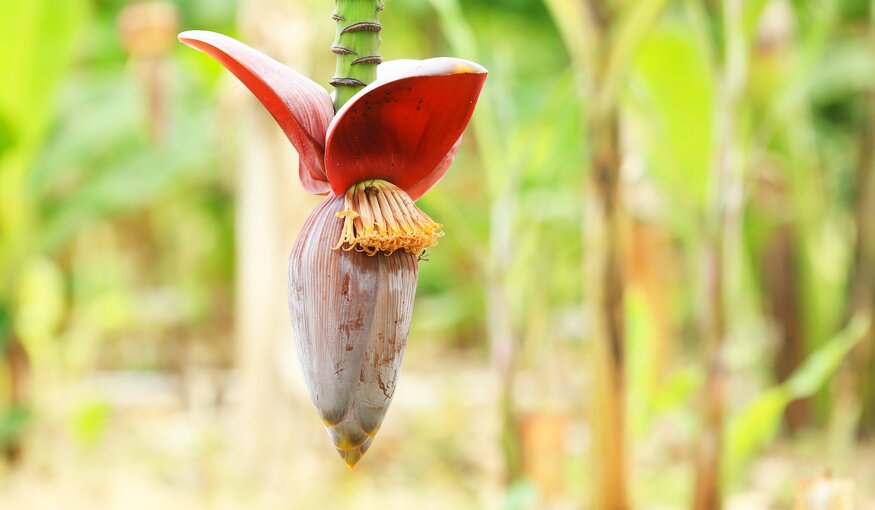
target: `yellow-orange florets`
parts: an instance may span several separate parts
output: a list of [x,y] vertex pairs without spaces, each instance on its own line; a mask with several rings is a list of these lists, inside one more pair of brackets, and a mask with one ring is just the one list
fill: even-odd
[[344,210],[337,213],[337,217],[343,219],[344,223],[340,238],[333,249],[356,250],[372,256],[382,252],[387,255],[400,249],[418,255],[428,248],[437,244],[437,240],[444,235],[441,224],[435,222],[417,207],[404,190],[386,181],[376,179],[361,182],[350,187],[345,194]]

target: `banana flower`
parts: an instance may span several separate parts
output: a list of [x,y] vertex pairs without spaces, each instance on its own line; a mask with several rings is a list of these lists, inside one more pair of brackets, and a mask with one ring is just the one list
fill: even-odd
[[288,298],[297,351],[309,395],[328,430],[329,437],[340,455],[352,469],[371,445],[393,396],[407,339],[417,279],[419,255],[443,236],[442,227],[413,203],[439,181],[450,167],[485,81],[487,71],[477,63],[455,58],[386,61],[377,66],[377,79],[360,90],[335,113],[331,97],[322,86],[265,55],[225,35],[203,31],[188,31],[179,35],[181,42],[213,57],[236,76],[254,94],[274,118],[299,154],[299,175],[302,186],[311,193],[328,195],[309,216],[297,239],[289,259]]

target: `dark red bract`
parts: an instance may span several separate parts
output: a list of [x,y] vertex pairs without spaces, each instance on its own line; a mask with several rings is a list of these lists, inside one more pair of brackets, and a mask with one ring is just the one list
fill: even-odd
[[355,95],[335,115],[329,93],[316,83],[273,59],[227,36],[207,31],[188,31],[179,35],[180,41],[213,57],[238,77],[262,103],[276,120],[300,155],[299,177],[304,188],[313,193],[323,194],[331,190],[340,197],[350,186],[367,179],[384,179],[403,189],[414,201],[440,180],[450,166],[459,140],[470,119],[486,78],[486,70],[478,64],[460,59],[443,57],[424,60],[399,60],[385,62],[378,67],[378,79]]

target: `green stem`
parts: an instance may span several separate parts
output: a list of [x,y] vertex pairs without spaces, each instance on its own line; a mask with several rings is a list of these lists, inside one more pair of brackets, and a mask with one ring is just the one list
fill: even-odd
[[382,60],[379,54],[380,40],[379,33],[382,27],[379,22],[379,13],[383,8],[383,0],[336,0],[336,8],[331,18],[337,22],[336,36],[331,50],[336,56],[336,67],[335,76],[330,82],[335,88],[334,106],[336,111],[357,92],[376,79],[376,67]]

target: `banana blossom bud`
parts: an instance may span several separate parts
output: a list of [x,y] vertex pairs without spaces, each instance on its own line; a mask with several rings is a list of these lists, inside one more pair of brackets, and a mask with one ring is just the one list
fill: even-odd
[[377,67],[377,79],[357,93],[335,113],[330,95],[320,85],[239,41],[214,32],[190,31],[179,34],[180,41],[213,57],[241,80],[273,116],[299,154],[299,175],[302,186],[312,193],[330,195],[312,212],[296,242],[289,261],[288,298],[298,354],[311,400],[325,423],[334,446],[352,468],[370,446],[392,399],[408,334],[418,272],[418,256],[444,234],[441,227],[413,203],[440,180],[451,165],[486,79],[486,70],[474,62],[453,58],[384,61]]

